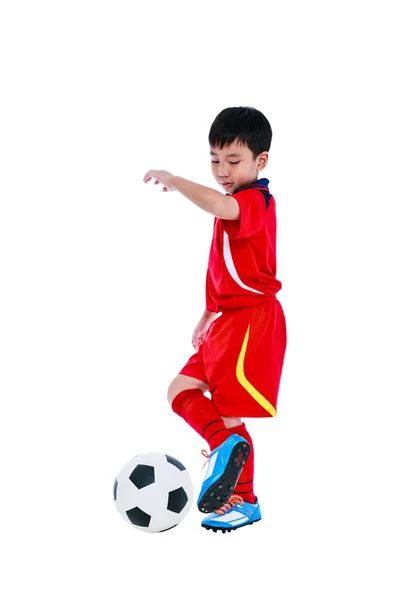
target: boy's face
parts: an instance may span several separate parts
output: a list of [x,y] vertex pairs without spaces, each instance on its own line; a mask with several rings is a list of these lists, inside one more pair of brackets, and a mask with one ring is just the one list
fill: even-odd
[[210,146],[211,162],[213,176],[227,194],[232,194],[235,189],[252,183],[257,180],[259,172],[266,166],[268,159],[268,152],[263,152],[254,160],[251,150],[245,145],[239,144],[236,140],[231,144],[223,148],[213,147]]

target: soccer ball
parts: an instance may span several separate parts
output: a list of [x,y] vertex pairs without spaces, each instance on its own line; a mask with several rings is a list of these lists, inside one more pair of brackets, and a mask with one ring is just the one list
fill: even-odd
[[166,454],[155,452],[135,456],[124,465],[118,474],[114,484],[114,499],[116,508],[124,519],[138,529],[147,532],[161,532],[172,528],[179,524],[189,512],[193,499],[193,487],[190,475],[182,463],[175,458]]

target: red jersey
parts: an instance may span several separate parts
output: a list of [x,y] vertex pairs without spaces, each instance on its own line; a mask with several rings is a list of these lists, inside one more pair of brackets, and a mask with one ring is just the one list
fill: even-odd
[[269,179],[263,178],[248,185],[236,189],[232,195],[240,205],[240,220],[226,220],[215,217],[206,280],[206,309],[213,312],[225,311],[234,308],[249,306],[262,302],[276,294],[282,287],[281,282],[276,279],[276,218],[275,201],[268,188]]

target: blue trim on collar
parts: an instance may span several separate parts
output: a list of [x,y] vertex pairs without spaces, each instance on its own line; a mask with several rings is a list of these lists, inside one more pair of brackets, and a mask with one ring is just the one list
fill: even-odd
[[269,184],[269,180],[266,178],[262,178],[260,179],[255,181],[250,184],[237,188],[233,191],[233,194],[240,191],[251,188],[261,188],[268,189]]

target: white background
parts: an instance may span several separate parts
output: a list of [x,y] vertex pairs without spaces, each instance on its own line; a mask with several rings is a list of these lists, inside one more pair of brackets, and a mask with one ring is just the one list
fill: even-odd
[[[399,598],[399,364],[398,221],[395,216],[399,199],[398,172],[399,152],[398,31],[393,2],[177,2],[141,3],[117,1],[21,2],[8,0],[0,5],[1,98],[0,331],[1,355],[1,597],[5,599],[182,598],[226,597],[284,599]],[[213,219],[177,193],[166,194],[141,180],[148,169],[163,169],[217,189],[209,164],[208,130],[214,118],[226,106],[252,105],[266,114],[274,130],[269,163],[263,173],[277,202],[279,299],[287,316],[288,342],[276,420],[246,420],[256,446],[256,488],[264,518],[261,522],[225,536],[204,530],[195,506],[182,524],[163,534],[143,534],[124,522],[113,506],[112,491],[115,474],[131,456],[148,451],[164,451],[186,463],[197,491],[203,476],[202,439],[171,411],[166,400],[166,388],[192,353],[191,334],[204,308],[204,283]]]

